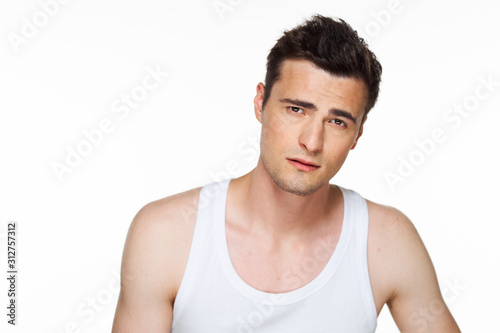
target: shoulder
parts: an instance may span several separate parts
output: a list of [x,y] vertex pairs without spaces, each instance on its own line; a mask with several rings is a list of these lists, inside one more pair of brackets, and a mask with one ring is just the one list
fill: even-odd
[[366,199],[369,213],[370,225],[376,233],[376,236],[385,237],[394,236],[398,236],[397,239],[393,239],[393,241],[397,241],[398,239],[410,237],[414,239],[419,238],[417,231],[414,225],[407,216],[397,209],[393,207],[379,204]]
[[131,228],[141,229],[156,228],[162,229],[163,228],[179,230],[195,222],[200,191],[201,187],[192,189],[151,202],[143,206],[138,212],[132,221]]
[[393,207],[375,203],[366,199],[369,213],[369,245],[374,252],[390,266],[384,269],[394,275],[398,269],[399,265],[404,263],[404,260],[421,253],[425,248],[416,228],[407,216],[397,209]]
[[197,197],[201,188],[197,188],[149,203],[139,210],[130,225],[124,246],[121,269],[120,293],[113,325],[113,332],[146,331],[153,326],[166,331],[170,331],[172,320],[173,304],[187,263],[196,217]]
[[375,203],[367,200],[369,215],[368,255],[369,261],[370,273],[376,281],[375,282],[384,293],[389,303],[401,293],[406,291],[418,279],[422,281],[436,281],[435,272],[430,257],[416,228],[409,218],[396,208]]
[[[200,191],[200,187],[160,199],[149,203],[142,207],[131,222],[127,235],[122,260],[122,286],[126,288],[129,283],[132,288],[146,292],[145,288],[158,295],[163,295],[171,301],[174,299],[182,278],[189,254],[190,247],[196,221],[198,201]],[[143,284],[139,289],[137,284]]]
[[[399,330],[407,332],[421,331],[432,332],[460,332],[459,328],[445,303],[440,290],[435,269],[428,253],[414,225],[405,215],[395,208],[374,203],[367,200],[369,212],[368,263],[370,278],[375,299],[378,297],[378,312],[386,302]],[[431,317],[421,314],[426,312],[431,311]]]

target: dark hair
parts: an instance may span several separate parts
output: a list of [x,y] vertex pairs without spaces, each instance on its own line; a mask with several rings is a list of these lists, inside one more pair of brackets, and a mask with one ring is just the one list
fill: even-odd
[[271,50],[267,58],[267,68],[263,106],[267,102],[274,84],[280,77],[280,70],[285,59],[303,59],[311,61],[317,67],[324,70],[333,75],[344,77],[351,77],[363,80],[366,85],[368,92],[364,116],[374,106],[378,96],[382,70],[381,66],[373,53],[369,50],[367,45],[364,41],[351,26],[341,19],[337,20],[317,14],[297,27],[284,33]]

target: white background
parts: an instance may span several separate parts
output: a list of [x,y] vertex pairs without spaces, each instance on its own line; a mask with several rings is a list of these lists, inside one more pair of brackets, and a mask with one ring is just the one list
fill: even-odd
[[[1,276],[6,275],[6,222],[18,220],[18,326],[6,325],[7,280],[0,278],[1,332],[110,332],[117,301],[121,256],[128,227],[135,214],[145,203],[229,176],[235,178],[253,169],[259,152],[250,142],[260,137],[260,125],[253,115],[253,99],[257,83],[264,80],[266,55],[280,35],[314,13],[344,18],[364,36],[384,67],[383,82],[378,103],[370,113],[362,139],[332,183],[354,189],[370,200],[400,208],[413,221],[431,256],[447,303],[463,332],[498,332],[500,261],[498,195],[500,162],[498,157],[500,89],[499,3],[491,1],[421,1],[400,0],[394,8],[389,0],[365,1],[307,1],[221,0],[232,9],[218,14],[212,0],[174,1],[133,0],[111,1],[72,1],[58,5],[57,11],[45,23],[42,5],[45,1],[2,1],[0,5],[0,158],[0,220]],[[65,162],[69,149],[74,149],[86,139],[83,132],[97,128],[105,117],[115,126],[75,167],[58,179],[52,164]],[[113,111],[113,104],[140,86],[150,67],[170,74],[125,117]],[[391,187],[386,178],[388,171],[397,175],[402,163],[412,158],[418,165]],[[398,332],[386,306],[378,318],[378,332]],[[424,154],[415,142],[430,139],[437,128],[446,139]],[[447,112],[466,103],[472,111],[464,118]],[[480,78],[496,82],[489,92]],[[29,35],[27,25],[35,23],[39,27]],[[476,99],[476,88],[484,97]]]

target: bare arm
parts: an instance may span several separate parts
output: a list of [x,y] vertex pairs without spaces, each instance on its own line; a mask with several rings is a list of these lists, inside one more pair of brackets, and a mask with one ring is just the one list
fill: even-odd
[[142,208],[135,217],[130,226],[127,236],[123,253],[121,272],[121,288],[113,325],[112,333],[162,333],[171,332],[173,304],[186,264],[189,251],[194,224],[186,220],[186,216],[179,213],[179,207],[184,199],[178,196],[150,203]]
[[394,287],[393,292],[387,303],[391,313],[400,331],[407,333],[415,332],[442,333],[453,333],[460,332],[459,328],[446,305],[440,291],[434,267],[427,251],[417,231],[411,221],[399,211],[391,208],[390,222],[387,229],[392,239],[390,246],[392,273],[391,279]]

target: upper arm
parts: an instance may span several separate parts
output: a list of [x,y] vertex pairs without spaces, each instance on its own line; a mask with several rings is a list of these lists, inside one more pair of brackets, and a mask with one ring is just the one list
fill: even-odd
[[173,304],[185,267],[190,246],[190,241],[189,237],[194,227],[179,215],[176,207],[176,202],[161,203],[157,201],[144,206],[136,215],[129,228],[123,252],[121,272],[121,288],[113,325],[113,333],[144,332],[158,333],[171,331]]
[[390,276],[392,288],[392,294],[388,302],[389,309],[399,329],[403,332],[460,332],[458,327],[444,301],[440,291],[436,274],[430,257],[417,231],[412,223],[405,215],[393,208],[388,208],[386,233],[390,239],[388,243],[388,252],[391,267]]

